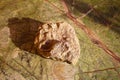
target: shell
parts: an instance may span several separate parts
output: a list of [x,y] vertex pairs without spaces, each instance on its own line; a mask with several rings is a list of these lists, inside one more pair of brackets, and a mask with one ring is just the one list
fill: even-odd
[[52,59],[64,61],[69,63],[76,64],[79,58],[80,54],[80,48],[79,41],[76,35],[74,28],[69,24],[65,22],[60,22],[62,23],[51,23],[43,24],[43,25],[39,27],[39,31],[36,36],[34,44],[37,51],[37,53],[46,58],[50,58]]

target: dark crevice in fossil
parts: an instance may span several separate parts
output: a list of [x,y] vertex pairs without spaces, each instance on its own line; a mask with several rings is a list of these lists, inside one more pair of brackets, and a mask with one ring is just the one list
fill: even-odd
[[[41,46],[41,48],[40,50],[37,46],[37,53],[41,53],[41,56],[46,58],[47,57],[51,56],[50,52],[53,48],[59,41],[57,40],[47,40],[49,41],[45,41],[47,42]],[[43,53],[44,55],[45,56],[42,55]]]
[[47,51],[47,52],[51,51],[51,50],[55,45],[55,44],[59,42],[58,40],[48,40],[45,44],[41,46],[41,48],[43,51]]

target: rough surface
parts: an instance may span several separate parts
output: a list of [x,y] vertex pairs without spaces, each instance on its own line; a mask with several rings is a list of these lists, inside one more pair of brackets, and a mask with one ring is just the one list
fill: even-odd
[[75,31],[73,27],[69,24],[65,22],[62,22],[58,23],[53,23],[43,24],[43,25],[39,27],[39,31],[36,37],[35,41],[34,45],[35,43],[35,48],[37,48],[37,53],[43,56],[43,57],[50,58],[54,59],[59,60],[65,61],[73,64],[76,64],[79,58],[80,54],[80,47],[78,39],[75,33]]

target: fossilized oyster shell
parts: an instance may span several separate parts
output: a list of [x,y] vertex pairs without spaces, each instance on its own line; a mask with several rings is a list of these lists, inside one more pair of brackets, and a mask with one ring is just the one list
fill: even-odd
[[39,31],[35,39],[35,40],[34,44],[36,49],[37,49],[37,53],[41,55],[46,58],[51,58],[57,60],[65,61],[73,64],[76,64],[77,60],[78,61],[80,54],[80,47],[78,39],[75,33],[75,31],[73,27],[67,23],[65,22],[61,22],[59,23],[53,23],[43,24],[43,25],[39,27]]

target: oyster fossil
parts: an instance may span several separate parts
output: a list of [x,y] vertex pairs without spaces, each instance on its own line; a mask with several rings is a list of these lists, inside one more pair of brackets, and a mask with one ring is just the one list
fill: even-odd
[[37,52],[37,53],[46,58],[51,58],[57,60],[65,61],[73,64],[76,64],[77,60],[78,61],[80,54],[80,48],[79,41],[75,33],[75,31],[73,27],[69,24],[65,22],[62,22],[58,23],[51,23],[43,24],[43,25],[39,27],[39,31],[36,36],[34,43],[35,46],[34,46]]

